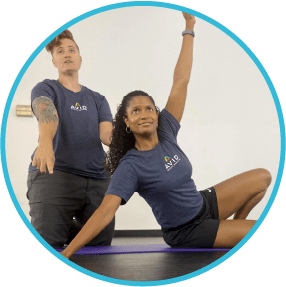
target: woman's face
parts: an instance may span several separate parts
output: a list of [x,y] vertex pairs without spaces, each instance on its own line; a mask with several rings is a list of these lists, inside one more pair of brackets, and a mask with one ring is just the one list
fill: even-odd
[[156,109],[154,105],[148,96],[136,96],[130,100],[129,105],[126,109],[126,113],[127,117],[123,117],[126,124],[126,126],[130,128],[136,138],[136,135],[143,136],[151,136],[157,132],[158,116]]

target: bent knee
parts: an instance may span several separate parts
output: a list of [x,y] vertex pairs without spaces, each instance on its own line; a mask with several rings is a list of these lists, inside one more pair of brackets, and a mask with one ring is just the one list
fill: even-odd
[[263,168],[261,168],[257,169],[257,170],[259,174],[259,179],[262,185],[262,187],[264,191],[268,188],[271,183],[272,179],[271,173],[267,170]]

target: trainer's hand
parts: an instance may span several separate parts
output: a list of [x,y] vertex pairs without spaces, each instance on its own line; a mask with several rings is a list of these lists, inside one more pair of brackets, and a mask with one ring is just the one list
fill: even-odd
[[53,170],[55,161],[55,159],[52,142],[46,142],[44,143],[40,143],[35,153],[33,158],[32,165],[36,167],[42,172],[40,173],[46,173],[47,168],[49,173],[49,174],[53,174]]

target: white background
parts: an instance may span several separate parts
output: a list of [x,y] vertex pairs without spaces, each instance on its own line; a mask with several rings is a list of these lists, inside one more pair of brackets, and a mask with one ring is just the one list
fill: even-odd
[[[178,143],[193,165],[192,177],[198,190],[202,190],[243,172],[257,168],[266,168],[272,175],[273,179],[264,198],[249,214],[248,219],[258,219],[266,206],[274,186],[280,158],[280,133],[277,113],[272,95],[262,74],[251,58],[230,36],[206,21],[197,17],[195,30],[196,34],[192,74],[188,89],[188,95],[178,137]],[[79,80],[81,84],[104,95],[107,99],[114,116],[124,94],[139,88],[154,97],[156,104],[161,110],[165,107],[171,88],[174,69],[182,43],[181,31],[185,28],[185,21],[180,11],[158,7],[144,7],[140,6],[115,9],[94,15],[77,23],[69,28],[79,46],[83,62],[79,74]],[[51,63],[51,56],[44,48],[29,66],[18,85],[11,104],[6,128],[6,157],[9,175],[14,192],[20,205],[26,216],[30,221],[28,200],[26,196],[27,168],[31,161],[31,155],[38,143],[38,124],[35,117],[16,117],[16,105],[30,103],[31,91],[36,84],[44,79],[58,79],[58,71]],[[160,229],[149,205],[136,192],[125,206],[121,206],[116,214],[115,230],[140,229]]]

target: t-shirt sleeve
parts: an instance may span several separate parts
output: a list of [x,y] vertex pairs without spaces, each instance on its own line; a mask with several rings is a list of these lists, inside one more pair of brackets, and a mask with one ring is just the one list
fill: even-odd
[[32,103],[34,99],[41,96],[50,98],[54,103],[54,91],[49,85],[44,82],[40,82],[32,89],[31,96],[31,101]]
[[137,190],[139,186],[138,182],[138,178],[132,165],[123,161],[117,168],[112,177],[106,193],[104,194],[111,194],[116,195],[121,198],[122,198],[122,200],[121,204],[123,205],[127,203],[127,202],[131,197]]
[[112,122],[112,115],[109,104],[104,96],[102,96],[103,98],[101,104],[99,108],[99,123],[106,121],[111,122]]
[[158,129],[158,134],[164,137],[173,138],[171,139],[177,140],[177,135],[180,128],[181,127],[179,123],[174,116],[165,109],[163,109],[160,114],[159,116]]

